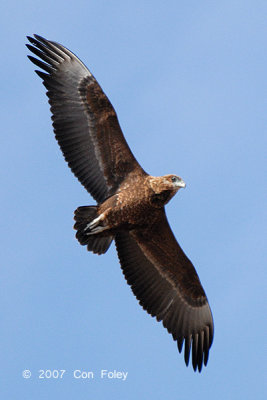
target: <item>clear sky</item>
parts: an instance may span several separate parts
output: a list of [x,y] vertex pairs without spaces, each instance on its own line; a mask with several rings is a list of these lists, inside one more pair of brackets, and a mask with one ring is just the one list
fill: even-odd
[[[1,312],[0,349],[0,399],[100,399],[217,399],[266,399],[266,343],[266,143],[267,2],[254,0],[198,1],[140,1],[89,1],[30,1],[22,1],[2,3],[0,16],[1,46],[1,210],[1,233],[0,308]],[[73,212],[77,206],[95,204],[93,200],[75,178],[64,161],[53,135],[45,89],[26,56],[25,36],[36,33],[63,44],[76,53],[91,70],[114,105],[127,140],[139,162],[151,175],[179,174],[188,184],[167,206],[167,215],[178,241],[196,267],[212,308],[215,324],[215,336],[208,365],[200,375],[184,365],[183,358],[168,332],[140,307],[122,275],[114,246],[103,257],[91,254],[74,239]],[[125,380],[100,377],[100,370],[129,372]],[[39,379],[41,370],[66,370],[62,378]],[[73,378],[73,370],[93,371],[94,379]],[[25,368],[31,371],[31,378],[22,378]]]

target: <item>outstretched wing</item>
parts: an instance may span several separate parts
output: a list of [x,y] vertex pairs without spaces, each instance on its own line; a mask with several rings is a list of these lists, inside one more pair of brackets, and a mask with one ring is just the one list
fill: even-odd
[[207,364],[209,352],[213,338],[213,320],[208,301],[197,274],[191,262],[186,256],[175,239],[163,210],[161,218],[150,231],[135,231],[118,233],[115,240],[122,270],[129,285],[142,306],[150,314],[156,317],[158,321],[162,321],[164,326],[177,342],[179,351],[182,352],[183,342],[185,342],[184,357],[187,366],[189,362],[190,350],[192,346],[192,364],[194,369],[201,371],[203,363]]
[[27,37],[32,45],[27,45],[28,49],[42,60],[29,56],[30,60],[46,72],[36,71],[43,80],[43,84],[48,90],[47,94],[51,108],[53,124],[55,135],[66,160],[73,173],[98,202],[102,202],[105,198],[114,193],[120,184],[129,173],[134,171],[138,174],[145,174],[133,155],[122,133],[114,108],[91,73],[79,59],[71,52],[60,44],[47,40],[35,34],[35,38]]

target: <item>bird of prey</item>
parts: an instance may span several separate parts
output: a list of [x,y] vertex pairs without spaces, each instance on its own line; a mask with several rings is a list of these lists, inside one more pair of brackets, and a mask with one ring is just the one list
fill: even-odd
[[192,369],[201,371],[203,364],[207,365],[209,352],[213,339],[213,319],[206,295],[194,267],[177,242],[168,223],[164,207],[180,188],[186,187],[184,181],[177,175],[168,175],[156,177],[147,174],[138,163],[131,151],[122,133],[115,110],[92,74],[80,60],[69,50],[56,42],[47,40],[38,35],[27,38],[31,44],[27,44],[28,49],[38,58],[28,56],[31,61],[41,69],[36,71],[46,88],[51,109],[54,132],[65,159],[73,173],[96,201],[98,205],[78,207],[74,213],[76,236],[81,245],[85,245],[89,251],[99,254],[105,253],[114,239],[123,273],[134,294],[143,308],[164,325],[177,343],[180,353],[184,343],[184,358],[187,366],[192,352]]

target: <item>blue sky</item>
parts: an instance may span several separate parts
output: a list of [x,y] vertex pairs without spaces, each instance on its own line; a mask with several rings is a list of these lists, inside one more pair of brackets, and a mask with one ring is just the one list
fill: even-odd
[[[2,139],[0,160],[2,225],[1,233],[2,259],[0,274],[1,329],[0,352],[1,367],[0,386],[1,398],[11,399],[119,399],[208,399],[266,399],[264,380],[266,364],[266,158],[266,18],[267,4],[263,1],[115,1],[21,1],[16,3],[10,2],[1,6],[1,121]],[[63,44],[76,53],[91,70],[114,105],[127,140],[139,162],[152,175],[175,173],[183,177],[188,186],[167,205],[167,214],[178,241],[196,267],[212,308],[215,324],[215,336],[208,365],[200,375],[186,366],[171,337],[163,327],[141,309],[121,273],[114,246],[103,257],[90,254],[75,240],[73,228],[73,212],[77,206],[95,203],[71,173],[64,161],[53,135],[45,90],[26,57],[25,36],[37,33]],[[100,379],[101,369],[129,372],[126,380]],[[38,379],[40,369],[49,370],[62,369],[67,370],[62,379]],[[94,372],[95,379],[73,379],[72,372],[77,369]],[[21,372],[26,369],[32,370],[32,378],[24,379]]]

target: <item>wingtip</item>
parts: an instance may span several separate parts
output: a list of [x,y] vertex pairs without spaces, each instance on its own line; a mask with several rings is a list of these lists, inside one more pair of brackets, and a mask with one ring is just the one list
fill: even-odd
[[45,39],[45,38],[40,35],[36,34],[32,35],[34,36],[34,38],[38,40],[43,42],[48,40]]
[[209,350],[208,350],[204,352],[204,364],[206,367],[208,362],[209,356]]
[[27,35],[26,37],[30,43],[33,43],[37,40],[33,37],[35,37],[35,34],[31,35],[33,36]]
[[194,372],[202,372],[203,366],[207,366],[209,355],[209,336],[203,331],[199,334],[192,335],[185,337],[179,337],[177,340],[177,345],[179,353],[181,353],[184,346],[184,362],[188,368],[190,361],[190,355],[192,360],[192,365]]
[[32,63],[36,65],[35,59],[36,60],[33,56],[29,55],[27,55],[27,57]]
[[40,42],[44,44],[47,44],[49,41],[40,35],[36,34],[31,35],[33,36],[27,35],[26,37],[30,43],[35,44],[38,42]]
[[184,359],[186,366],[188,366],[190,357],[191,341],[191,334],[189,337],[188,335],[185,339],[184,357]]
[[202,369],[202,364],[203,366],[202,362],[201,365],[198,365],[198,372],[201,373]]
[[49,75],[50,74],[47,74],[41,71],[37,70],[35,70],[35,73],[44,81],[46,81],[48,79]]
[[177,344],[179,353],[183,352],[182,351],[184,338],[183,337],[179,337],[177,341]]

